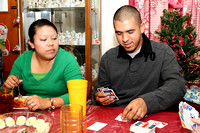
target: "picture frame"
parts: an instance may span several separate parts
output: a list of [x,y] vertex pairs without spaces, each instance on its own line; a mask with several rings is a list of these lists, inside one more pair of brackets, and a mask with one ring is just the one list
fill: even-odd
[[8,0],[3,0],[2,2],[1,0],[0,8],[0,12],[8,12]]

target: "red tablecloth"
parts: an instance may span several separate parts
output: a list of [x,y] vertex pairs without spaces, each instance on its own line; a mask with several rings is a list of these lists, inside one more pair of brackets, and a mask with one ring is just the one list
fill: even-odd
[[[87,133],[92,133],[96,131],[85,129],[90,126],[96,122],[100,122],[105,123],[108,125],[96,132],[101,133],[129,133],[130,131],[130,126],[137,121],[133,121],[129,123],[128,122],[124,122],[116,121],[115,119],[119,114],[123,112],[123,108],[111,107],[104,107],[88,105],[87,108],[87,116],[84,120],[84,132]],[[161,113],[157,113],[149,115],[148,115],[142,120],[141,121],[145,122],[149,120],[154,120],[168,123],[168,125],[163,128],[159,129],[160,128],[156,128],[156,133],[191,133],[191,131],[186,129],[182,128],[180,120],[178,113],[174,112],[159,112]],[[38,111],[45,114],[51,117],[52,118],[54,123],[50,131],[50,133],[60,133],[60,109],[56,109],[52,111]]]
[[[90,115],[84,120],[85,124],[87,127],[95,123],[96,122],[100,122],[108,124],[107,126],[106,126],[97,132],[99,133],[103,133],[107,132],[111,133],[129,133],[130,131],[130,126],[137,121],[133,121],[129,123],[125,122],[116,121],[115,119],[119,114],[123,112],[123,108],[109,107],[100,107],[100,108]],[[149,120],[154,120],[168,123],[168,125],[161,129],[157,128],[156,129],[156,133],[192,133],[189,130],[182,128],[180,120],[178,113],[174,112],[161,112],[159,113],[148,115],[142,120],[140,120],[145,122]],[[88,130],[85,132],[90,133],[94,132],[95,131]],[[92,106],[91,108],[93,108]]]

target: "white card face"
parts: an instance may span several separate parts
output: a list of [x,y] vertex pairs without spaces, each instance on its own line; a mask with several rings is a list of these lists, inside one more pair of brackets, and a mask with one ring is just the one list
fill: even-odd
[[138,122],[136,122],[130,126],[130,131],[134,132],[135,133],[155,133],[155,127],[157,126],[147,123],[149,122],[136,121]]
[[93,124],[86,129],[97,131],[101,130],[101,129],[107,125],[106,123],[97,122]]
[[122,119],[122,113],[121,113],[114,119],[116,120],[124,122],[130,122],[126,119]]
[[156,127],[161,128],[165,127],[165,126],[169,124],[167,123],[153,120],[149,120],[148,123],[152,125],[156,125]]

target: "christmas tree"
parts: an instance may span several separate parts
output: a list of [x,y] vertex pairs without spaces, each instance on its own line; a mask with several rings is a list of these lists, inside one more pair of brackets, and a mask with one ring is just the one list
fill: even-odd
[[160,36],[160,41],[170,46],[174,51],[177,57],[178,62],[181,67],[182,67],[183,71],[183,75],[186,81],[187,82],[191,82],[195,80],[199,80],[200,74],[200,61],[195,59],[195,53],[196,55],[199,50],[200,52],[200,47],[197,47],[194,43],[197,36],[196,32],[194,31],[195,27],[191,25],[191,19],[192,15],[188,14],[184,15],[182,15],[180,11],[176,10],[170,12],[165,9],[163,12],[163,16],[161,16],[161,31],[156,31],[154,32]]

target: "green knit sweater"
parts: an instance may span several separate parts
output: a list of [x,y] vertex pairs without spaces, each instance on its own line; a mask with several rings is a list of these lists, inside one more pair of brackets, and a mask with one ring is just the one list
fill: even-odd
[[28,96],[35,95],[35,94],[41,97],[45,98],[62,97],[66,105],[67,104],[69,103],[69,99],[67,86],[67,82],[68,80],[77,79],[82,79],[82,77],[79,66],[72,53],[67,52],[61,48],[59,48],[59,51],[56,57],[53,65],[51,69],[45,77],[39,80],[35,79],[31,72],[31,60],[33,52],[34,51],[26,51],[17,58],[13,65],[10,75],[19,75],[19,78],[23,80],[22,85],[23,83],[23,88]]

